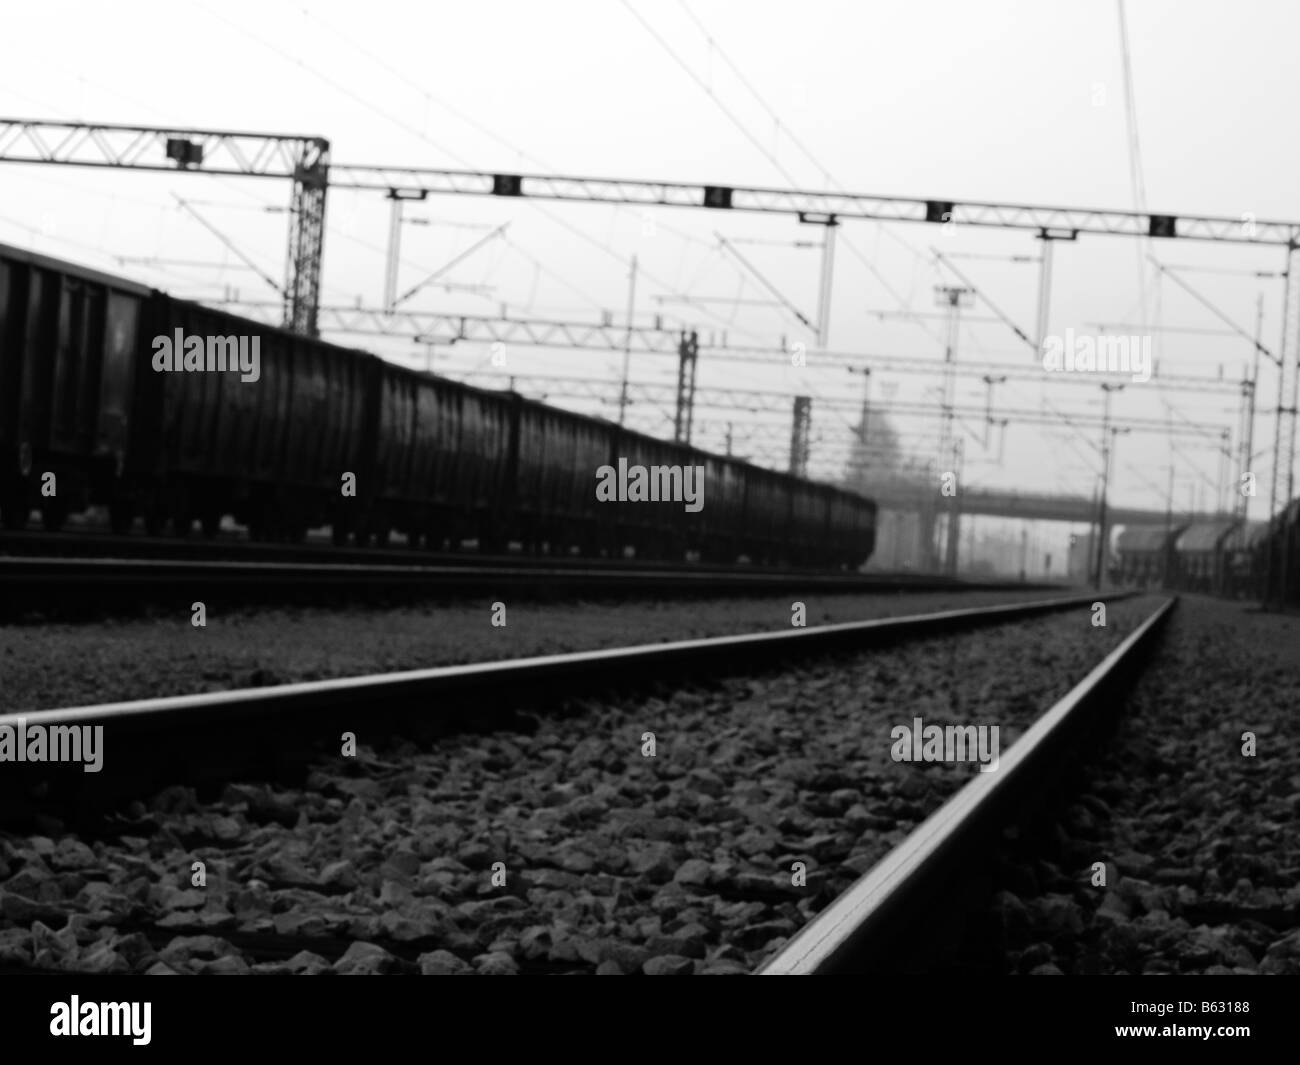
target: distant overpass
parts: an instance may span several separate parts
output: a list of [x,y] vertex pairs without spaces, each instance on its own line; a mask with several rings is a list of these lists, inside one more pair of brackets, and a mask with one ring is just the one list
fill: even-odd
[[[1097,521],[1098,501],[1090,497],[1029,493],[995,489],[958,490],[957,501],[961,515],[980,515],[1019,519],[1088,523]],[[868,489],[867,493],[885,510],[921,511],[937,503],[940,514],[946,511],[949,500],[939,495],[938,486],[922,487],[918,485],[891,485]],[[1168,518],[1165,509],[1144,509],[1107,505],[1107,525],[1134,524],[1163,525]],[[1228,516],[1211,512],[1190,512],[1174,510],[1172,518],[1176,525]]]

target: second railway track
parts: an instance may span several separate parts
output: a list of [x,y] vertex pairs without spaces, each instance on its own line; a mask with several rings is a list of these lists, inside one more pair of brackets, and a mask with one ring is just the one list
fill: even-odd
[[78,609],[121,606],[126,602],[202,596],[239,601],[348,596],[375,593],[391,596],[457,596],[504,593],[547,598],[572,597],[760,595],[788,591],[804,595],[833,592],[1003,590],[1011,591],[1064,590],[1060,586],[999,581],[982,581],[913,574],[870,574],[809,570],[770,570],[760,567],[683,565],[538,558],[458,558],[452,563],[389,562],[372,557],[365,561],[275,559],[0,556],[0,590],[5,608],[14,613],[31,608]]

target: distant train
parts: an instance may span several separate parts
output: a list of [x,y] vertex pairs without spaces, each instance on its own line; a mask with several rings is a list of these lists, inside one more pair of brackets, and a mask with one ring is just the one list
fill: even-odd
[[[860,567],[873,553],[877,507],[860,495],[621,428],[613,423],[395,366],[369,353],[269,327],[97,271],[0,244],[0,518],[7,529],[22,528],[37,508],[48,531],[93,504],[106,506],[113,529],[125,534],[139,517],[150,534],[189,535],[196,524],[213,536],[227,515],[247,527],[253,539],[299,542],[309,528],[331,525],[335,543],[380,544],[395,530],[433,549],[476,540],[480,550],[503,551],[514,541],[528,551],[703,560]],[[678,499],[597,499],[598,470],[628,466],[654,468],[666,484],[672,472],[702,467],[703,507],[689,512]],[[162,340],[229,338],[216,352],[236,368],[198,370],[176,371]],[[249,361],[251,340],[258,358],[255,373],[240,372],[238,352]]]
[[1110,574],[1113,584],[1141,588],[1167,588],[1235,598],[1265,599],[1269,579],[1279,580],[1286,559],[1286,599],[1300,601],[1300,499],[1296,499],[1281,515],[1268,522],[1244,522],[1230,517],[1173,526],[1129,526],[1118,532]]

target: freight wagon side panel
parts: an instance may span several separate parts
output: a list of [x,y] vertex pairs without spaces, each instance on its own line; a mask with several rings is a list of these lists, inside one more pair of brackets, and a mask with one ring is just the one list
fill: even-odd
[[110,292],[107,297],[105,327],[105,343],[95,446],[97,453],[113,455],[115,473],[121,474],[130,441],[130,426],[135,389],[136,357],[137,348],[144,345],[140,333],[144,301],[138,295]]
[[402,492],[403,496],[412,506],[430,503],[436,474],[438,442],[439,416],[437,392],[431,380],[416,377],[412,383],[411,396],[414,405],[408,474]]
[[[239,369],[229,369],[232,356],[227,348],[227,370],[154,371],[163,379],[160,443],[167,473],[266,484],[277,482],[281,473],[286,425],[287,374],[292,373],[284,341],[267,343],[260,335],[260,375],[258,381],[241,381]],[[207,366],[208,339],[246,336],[250,323],[194,304],[164,296],[159,298],[156,337],[171,340],[173,364],[184,366],[185,344],[195,339],[203,342],[202,363]],[[143,357],[153,362],[152,338]],[[180,351],[174,348],[178,329],[183,342]],[[239,362],[236,343],[232,361]]]
[[[661,500],[655,501],[621,501],[617,503],[620,524],[626,527],[652,533],[657,536],[670,538],[683,536],[689,527],[689,519],[697,517],[699,513],[686,513],[684,500]],[[685,466],[694,464],[695,452],[682,445],[660,440],[637,433],[622,432],[619,455],[626,458],[630,486],[632,466],[645,466],[648,485],[655,466],[679,467],[683,480],[681,487],[684,495]]]
[[453,506],[458,502],[458,469],[457,454],[459,446],[463,413],[463,390],[448,380],[425,381],[422,389],[419,419],[420,447],[424,459],[423,472],[416,482],[422,484],[424,497],[442,508]]
[[597,519],[596,470],[607,463],[611,447],[610,426],[603,422],[538,404],[525,404],[521,407],[519,468],[517,491],[521,509],[545,518],[572,521]]
[[734,486],[729,483],[732,465],[727,459],[711,455],[702,455],[700,459],[704,467],[703,508],[697,515],[692,532],[692,541],[702,547],[726,537],[731,524],[730,508],[734,506]]
[[566,514],[581,521],[598,521],[601,515],[600,504],[595,495],[596,472],[600,466],[607,464],[613,443],[613,427],[608,423],[598,420],[581,419],[577,421],[572,461],[562,472],[557,506]]
[[376,445],[376,470],[377,490],[380,497],[387,500],[401,500],[409,498],[412,452],[414,444],[417,401],[414,376],[386,366],[381,375],[380,413]]
[[791,477],[785,479],[785,487],[791,499],[790,519],[785,539],[792,551],[805,553],[821,551],[825,548],[829,491],[826,487],[805,482]]
[[[489,513],[507,505],[506,478],[510,476],[510,447],[513,395],[466,389],[462,397],[463,412],[457,463],[458,496],[467,507],[477,513]],[[497,515],[502,520],[507,520],[507,515]]]
[[546,476],[551,464],[561,462],[566,442],[559,438],[562,431],[558,425],[548,425],[546,410],[542,405],[524,401],[520,407],[518,425],[518,456],[514,494],[515,512],[521,517],[532,519],[543,511],[548,493],[553,491],[553,479]]
[[763,551],[771,550],[779,544],[783,538],[788,517],[789,501],[777,474],[755,467],[749,467],[746,471],[746,486],[745,524],[746,538],[754,550]]
[[876,546],[878,525],[878,505],[873,501],[863,501],[859,510],[860,519],[859,528],[864,548],[859,557],[865,563],[874,555]]
[[377,358],[366,353],[354,351],[334,351],[327,349],[328,384],[331,407],[338,409],[334,419],[336,443],[322,450],[320,477],[323,484],[328,486],[332,499],[337,498],[340,491],[342,472],[347,471],[362,476],[369,441],[367,437],[367,400]]
[[[307,338],[278,335],[264,337],[263,350],[269,345],[289,355],[292,361],[288,410],[287,442],[282,477],[301,486],[337,494],[345,471],[356,473],[363,430],[365,365],[372,356]],[[271,366],[278,369],[283,363],[273,359]],[[241,384],[242,389],[257,385]]]
[[18,428],[17,424],[21,385],[23,320],[22,313],[25,303],[21,289],[25,289],[25,268],[0,257],[0,478],[19,472],[18,442]]
[[[276,368],[288,367],[289,400],[286,409],[285,445],[278,471],[278,482],[303,486],[319,486],[322,476],[324,455],[332,451],[337,456],[338,428],[335,422],[340,407],[331,404],[328,384],[327,348],[307,338],[296,337],[282,340],[284,359]],[[256,387],[262,383],[260,379],[257,384],[239,383],[237,387]],[[262,345],[264,351],[268,346],[264,339]]]
[[98,394],[103,358],[105,294],[103,287],[65,276],[60,279],[57,325],[54,347],[53,385],[50,398],[50,424],[49,447],[57,454],[82,458],[91,455],[98,416]]
[[55,341],[58,325],[61,278],[56,272],[32,266],[29,270],[26,304],[23,313],[23,328],[20,379],[20,403],[17,420],[19,447],[30,449],[33,458],[49,448]]
[[[105,481],[101,475],[115,473],[128,444],[127,436],[133,415],[132,386],[140,307],[149,290],[132,282],[27,251],[0,245],[0,473],[33,472],[29,465],[37,461],[77,471],[84,478],[81,483],[93,493]],[[59,496],[69,499],[61,483]]]
[[[233,474],[237,471],[231,465],[233,459],[217,439],[219,406],[216,384],[207,373],[179,372],[173,370],[156,371],[162,380],[161,421],[159,443],[164,471],[174,474],[197,475],[224,471]],[[202,325],[193,306],[162,295],[158,301],[159,316],[156,325],[156,337],[166,341],[171,348],[171,365],[184,358],[184,350],[174,351],[176,333],[179,329],[183,338],[194,335]],[[164,349],[153,349],[151,338],[149,351],[142,351],[141,358],[152,361],[153,351],[164,354]],[[246,434],[239,437],[242,443],[252,439]]]

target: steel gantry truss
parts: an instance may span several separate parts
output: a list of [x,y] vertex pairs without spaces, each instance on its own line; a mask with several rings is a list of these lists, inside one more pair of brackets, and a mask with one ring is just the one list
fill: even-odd
[[332,186],[381,190],[400,189],[439,194],[460,194],[610,203],[634,206],[673,206],[812,216],[953,224],[1059,234],[1064,232],[1204,240],[1234,243],[1289,246],[1300,242],[1300,222],[1205,216],[1171,215],[1090,208],[1074,208],[781,189],[753,186],[723,186],[639,180],[339,164],[331,169]]
[[326,197],[329,182],[330,142],[322,137],[300,135],[0,118],[0,161],[7,162],[288,179],[293,181],[285,283],[283,287],[283,324],[297,332],[316,336],[321,274]]
[[330,141],[320,136],[7,118],[0,118],[0,161],[294,179],[295,217],[304,232],[292,234],[290,261],[304,277],[303,284],[287,284],[287,293],[318,294],[325,196],[328,186],[379,191],[392,200],[421,199],[432,193],[608,203],[635,206],[671,206],[790,215],[831,228],[845,218],[934,223],[1030,231],[1056,240],[1087,233],[1293,247],[1300,243],[1300,222],[1141,212],[739,186],[414,167],[397,167],[330,163]]

